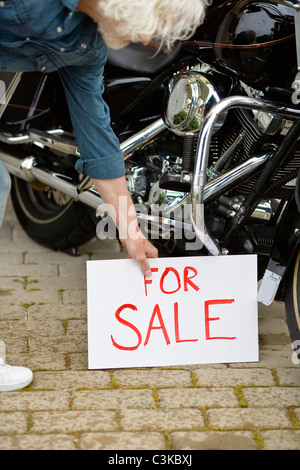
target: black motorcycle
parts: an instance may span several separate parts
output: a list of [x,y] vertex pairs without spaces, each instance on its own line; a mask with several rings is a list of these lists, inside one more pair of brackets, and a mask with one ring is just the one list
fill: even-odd
[[[300,67],[299,19],[298,6],[286,1],[235,0],[231,2],[216,0],[208,9],[205,21],[191,40],[176,44],[171,53],[158,52],[153,48],[132,44],[121,51],[111,51],[105,74],[105,98],[111,109],[112,125],[119,138],[126,165],[128,188],[136,206],[141,227],[164,256],[258,254],[258,279],[262,280],[258,299],[268,306],[275,299],[284,300],[291,337],[297,350],[300,346],[300,192],[299,187],[300,147],[299,142],[300,120],[298,63]],[[41,244],[57,250],[74,250],[95,236],[95,222],[99,238],[112,236],[105,206],[88,178],[78,174],[73,167],[80,155],[74,135],[63,90],[57,74],[23,73],[14,74],[2,73],[0,79],[4,89],[0,108],[0,158],[13,176],[12,199],[17,217],[28,235]]]

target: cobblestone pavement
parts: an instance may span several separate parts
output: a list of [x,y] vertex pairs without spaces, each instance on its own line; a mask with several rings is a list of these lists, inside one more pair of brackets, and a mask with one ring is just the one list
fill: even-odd
[[168,450],[241,449],[245,450],[300,449],[300,365],[293,364],[291,344],[286,324],[283,305],[277,303],[270,308],[259,307],[260,362],[253,364],[229,364],[122,370],[87,371],[87,336],[85,260],[124,257],[117,242],[94,240],[81,248],[82,257],[72,257],[43,248],[28,238],[18,223],[9,203],[3,227],[0,231],[0,337],[5,346],[7,363],[26,366],[34,371],[34,380],[26,390],[0,394],[0,449],[87,450],[99,449],[114,450]]

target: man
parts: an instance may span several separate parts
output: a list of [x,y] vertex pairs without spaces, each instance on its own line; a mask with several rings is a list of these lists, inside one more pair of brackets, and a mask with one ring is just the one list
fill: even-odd
[[[27,387],[31,383],[33,376],[32,371],[24,367],[6,365],[2,357],[0,357],[0,392],[5,391],[12,391],[21,389]],[[8,196],[10,191],[11,183],[10,177],[6,169],[0,159],[0,227],[1,227],[5,211]]]
[[[157,251],[143,235],[139,229],[132,201],[127,190],[124,161],[117,137],[113,133],[110,124],[109,111],[102,97],[103,89],[102,76],[108,53],[108,48],[122,48],[131,41],[146,44],[154,38],[170,48],[177,39],[183,39],[191,35],[203,20],[206,0],[105,0],[8,0],[0,2],[0,70],[13,72],[38,70],[44,73],[58,70],[65,92],[81,157],[76,167],[79,172],[90,176],[103,201],[113,206],[115,210],[114,219],[119,230],[121,242],[128,252],[129,256],[137,261],[144,275],[152,275],[147,258],[157,258]],[[120,213],[119,208],[120,196],[127,201],[127,210]]]

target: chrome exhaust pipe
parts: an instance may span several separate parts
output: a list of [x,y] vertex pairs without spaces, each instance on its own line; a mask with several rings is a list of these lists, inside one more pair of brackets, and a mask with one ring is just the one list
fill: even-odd
[[143,129],[139,132],[135,134],[130,138],[121,143],[120,147],[123,152],[125,160],[127,159],[130,153],[136,150],[144,145],[151,140],[158,136],[162,132],[168,128],[162,119],[158,119],[158,120],[151,124],[147,127]]
[[[32,143],[42,148],[47,147],[54,151],[58,151],[64,154],[80,157],[80,151],[74,138],[70,139],[70,136],[65,136],[63,129],[57,129],[49,131],[44,131],[32,129],[27,133],[17,136],[8,136],[0,132],[0,141],[4,143],[12,145]],[[167,129],[166,125],[162,119],[158,119],[147,127],[138,132],[120,144],[120,147],[123,153],[125,159],[129,158],[131,153],[155,138],[162,132]]]
[[[88,178],[78,185],[73,184],[72,180],[61,174],[37,166],[35,158],[31,156],[21,160],[10,154],[0,151],[0,158],[5,166],[9,173],[29,183],[38,182],[50,187],[67,195],[76,201],[79,201],[97,211],[98,214],[105,214],[107,211],[104,203],[96,190],[92,187]],[[231,186],[249,176],[271,156],[267,153],[252,158],[234,169],[206,184],[204,191],[204,203],[227,192]],[[165,217],[151,215],[144,213],[138,214],[138,219],[142,222],[148,221],[154,226],[161,227],[167,227],[167,230],[172,229],[184,230],[186,232],[195,233],[192,223],[186,220],[174,220],[165,213]],[[175,208],[171,208],[171,213],[177,209],[191,203],[190,195],[186,195],[177,205]]]
[[29,183],[37,182],[42,183],[51,188],[69,196],[75,200],[83,203],[96,210],[102,205],[105,206],[97,191],[91,189],[81,192],[77,186],[70,181],[69,182],[65,176],[58,173],[52,172],[46,169],[39,168],[36,164],[34,157],[28,157],[21,161],[15,157],[4,152],[0,152],[0,158],[5,166],[9,173]]
[[273,153],[271,152],[267,152],[258,155],[251,158],[229,171],[209,182],[205,185],[203,193],[203,202],[206,203],[210,201],[215,197],[223,194],[229,190],[235,183],[247,180],[259,167],[272,157]]

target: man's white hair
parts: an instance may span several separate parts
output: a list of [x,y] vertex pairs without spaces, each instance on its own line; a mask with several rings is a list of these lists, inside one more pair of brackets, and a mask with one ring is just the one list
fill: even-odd
[[[140,42],[150,40],[154,37],[163,45],[170,49],[176,40],[184,40],[192,36],[199,25],[203,22],[206,8],[211,2],[211,0],[98,0],[98,6],[99,12],[103,15],[116,23],[115,31],[123,36],[128,38],[132,42]],[[101,23],[99,27],[101,32]]]

